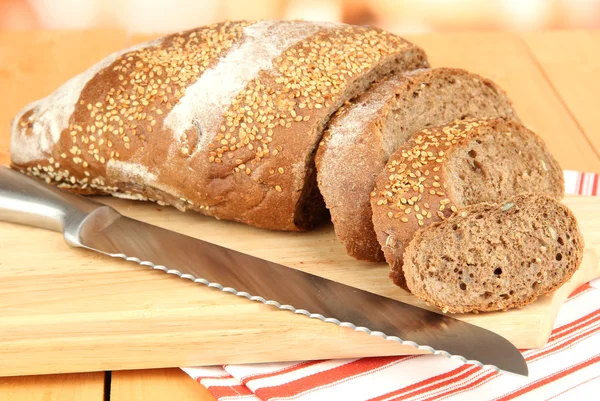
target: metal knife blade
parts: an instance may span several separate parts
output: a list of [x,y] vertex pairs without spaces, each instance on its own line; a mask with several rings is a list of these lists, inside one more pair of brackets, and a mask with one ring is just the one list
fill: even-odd
[[495,333],[471,324],[317,276],[123,216],[110,207],[41,183],[14,171],[0,167],[0,220],[9,221],[62,231],[69,245],[86,248],[113,257],[118,257],[160,270],[240,296],[328,322],[378,336],[466,362],[527,376],[528,369],[521,353],[508,341]]

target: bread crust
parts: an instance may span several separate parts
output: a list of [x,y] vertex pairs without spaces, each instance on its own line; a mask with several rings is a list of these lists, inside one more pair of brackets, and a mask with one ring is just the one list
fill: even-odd
[[414,69],[426,65],[426,56],[422,49],[399,37],[375,28],[300,21],[237,21],[217,24],[174,34],[110,56],[61,87],[47,98],[26,107],[13,121],[11,148],[12,167],[66,189],[87,194],[103,194],[156,201],[184,210],[192,210],[221,219],[231,220],[263,228],[294,231],[307,229],[326,218],[326,211],[314,184],[314,152],[329,117],[345,101],[362,91],[377,79],[397,69]]
[[[547,149],[539,136],[518,123],[497,119],[456,121],[449,125],[425,129],[414,134],[409,141],[392,155],[376,181],[375,189],[371,194],[372,218],[379,243],[383,249],[386,260],[390,266],[390,277],[397,286],[409,291],[402,269],[405,248],[420,229],[447,218],[454,212],[467,205],[456,202],[461,194],[453,193],[447,172],[448,161],[453,159],[453,153],[465,148],[470,142],[486,135],[504,135],[509,136],[515,133],[525,136],[545,150],[544,155],[535,155],[541,157],[545,166],[540,177],[528,177],[529,191],[533,192],[540,191],[543,185],[552,183],[549,195],[561,200],[564,195],[564,179],[562,171],[558,163]],[[527,148],[519,154],[515,153],[514,158],[527,158]],[[479,199],[470,203],[502,200]]]
[[[348,254],[360,260],[385,261],[384,256],[373,227],[370,194],[374,187],[376,178],[384,167],[394,147],[390,142],[400,142],[412,132],[405,131],[419,120],[418,130],[430,125],[438,125],[462,118],[487,118],[500,117],[511,120],[519,121],[505,92],[496,84],[490,80],[461,69],[449,68],[433,68],[416,70],[393,75],[382,80],[348,103],[333,116],[320,144],[316,156],[318,184],[332,219],[337,237],[344,245]],[[390,121],[394,121],[393,114],[397,108],[409,107],[414,102],[418,102],[428,94],[432,106],[423,113],[419,112],[407,121],[400,121],[402,131],[391,133],[385,130],[385,125]],[[428,88],[441,83],[458,92],[452,100],[433,96],[439,90]],[[444,109],[446,121],[440,121],[433,110],[434,106],[445,107],[445,102],[464,102],[457,109],[452,106]],[[469,91],[473,88],[467,85],[472,85],[490,97],[484,99],[474,99]],[[485,101],[488,108],[475,107],[478,101]],[[388,138],[391,134],[397,138]]]

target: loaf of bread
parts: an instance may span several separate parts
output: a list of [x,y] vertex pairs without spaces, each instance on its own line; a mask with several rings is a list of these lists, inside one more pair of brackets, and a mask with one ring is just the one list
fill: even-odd
[[522,194],[498,204],[482,203],[466,207],[444,221],[432,224],[417,233],[406,249],[403,269],[408,287],[414,295],[447,312],[457,313],[504,310],[529,304],[541,295],[551,292],[566,282],[578,268],[582,259],[584,242],[573,213],[558,201],[548,196],[536,194]]
[[504,91],[491,81],[463,70],[447,68],[417,70],[394,75],[378,83],[343,107],[334,115],[317,151],[316,158],[318,185],[332,219],[337,237],[344,244],[348,254],[358,259],[383,262],[383,254],[373,228],[371,207],[369,195],[373,189],[377,175],[381,172],[390,155],[414,132],[430,126],[446,124],[458,119],[501,117],[507,119],[518,120]]
[[339,24],[298,21],[239,21],[222,23],[178,33],[113,54],[67,82],[47,97],[26,107],[13,121],[11,145],[12,168],[67,189],[86,194],[108,194],[121,197],[158,201],[185,210],[190,209],[219,218],[271,229],[304,230],[328,217],[316,184],[314,153],[330,116],[347,100],[362,92],[378,79],[394,72],[428,67],[424,51],[399,37],[378,29]]
[[371,194],[374,228],[386,259],[391,268],[390,276],[395,283],[404,289],[408,289],[402,269],[404,250],[418,230],[438,221],[443,220],[459,209],[469,205],[485,202],[495,203],[522,193],[533,192],[547,195],[560,200],[564,195],[564,177],[560,167],[545,145],[541,138],[520,124],[499,119],[455,121],[451,125],[428,128],[416,133],[392,155],[376,181],[375,189]]

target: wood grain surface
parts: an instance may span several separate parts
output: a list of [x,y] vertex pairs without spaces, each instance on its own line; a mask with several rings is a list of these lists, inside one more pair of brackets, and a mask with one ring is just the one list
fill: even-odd
[[104,372],[95,372],[93,373],[78,373],[58,375],[25,376],[15,377],[0,377],[0,401],[19,401],[23,400],[34,401],[40,400],[47,401],[103,401],[104,397]]
[[170,369],[161,369],[125,371],[117,371],[112,373],[110,396],[110,401],[129,401],[133,400],[156,401],[179,400],[187,400],[200,401],[213,399],[212,395],[202,386],[198,383],[190,379],[190,377],[181,370],[176,368]]
[[[595,151],[596,155],[600,155],[600,114],[599,110],[600,100],[600,31],[583,31],[574,31],[538,32],[527,33],[523,37],[534,57],[565,106],[578,123],[586,138]],[[600,171],[596,169],[592,171]]]
[[[466,68],[495,80],[507,90],[524,122],[544,137],[564,168],[592,171],[600,171],[600,160],[598,156],[597,91],[594,86],[600,81],[600,61],[597,56],[598,32],[582,31],[578,32],[546,32],[527,34],[523,38],[507,33],[475,33],[410,37],[417,43],[425,47],[434,66],[448,65]],[[49,93],[66,79],[107,54],[126,45],[144,40],[144,36],[126,37],[124,33],[115,31],[105,32],[92,31],[88,32],[36,32],[0,33],[0,88],[5,95],[0,100],[0,163],[8,163],[9,120],[25,104]],[[156,392],[163,388],[170,388],[171,399],[192,400],[213,400],[207,392],[198,395],[184,384],[187,379],[195,386],[199,386],[185,376],[168,369],[113,373],[118,382],[119,394],[128,394],[131,400],[147,399],[148,393],[141,388],[139,383],[156,383]],[[89,386],[89,374],[37,376],[33,378],[5,378],[0,386],[0,399],[22,400],[49,399],[71,399],[61,391],[61,383],[71,383],[73,388],[80,387],[86,390]],[[103,386],[97,385],[90,396],[81,399],[101,399]],[[103,381],[103,374],[95,374],[99,385]],[[35,362],[41,361],[41,355]]]
[[[2,258],[0,297],[0,375],[17,375],[29,373],[53,373],[298,360],[410,354],[417,352],[414,348],[389,341],[254,302],[128,262],[67,245],[60,234],[40,229],[0,222],[0,251]],[[387,277],[388,265],[356,261],[345,254],[330,225],[309,233],[290,233],[269,231],[146,203],[110,198],[99,198],[127,216],[372,292],[425,308],[420,300],[394,286]],[[524,308],[497,313],[453,315],[458,318],[498,333],[520,348],[541,347],[548,338],[556,313],[571,290],[600,275],[600,265],[595,247],[600,248],[600,198],[584,197],[568,197],[565,201],[578,217],[587,246],[583,264],[572,280],[558,291]],[[10,360],[9,355],[20,355],[19,360]]]

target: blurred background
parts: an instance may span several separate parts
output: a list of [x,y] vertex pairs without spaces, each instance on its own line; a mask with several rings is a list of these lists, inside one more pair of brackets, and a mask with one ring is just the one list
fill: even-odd
[[416,33],[485,30],[502,30],[525,31],[547,29],[600,28],[600,0],[265,0],[0,0],[0,30],[61,29],[120,28],[128,31],[146,33],[175,31],[228,19],[300,19],[338,21],[356,24],[370,24],[399,33]]

